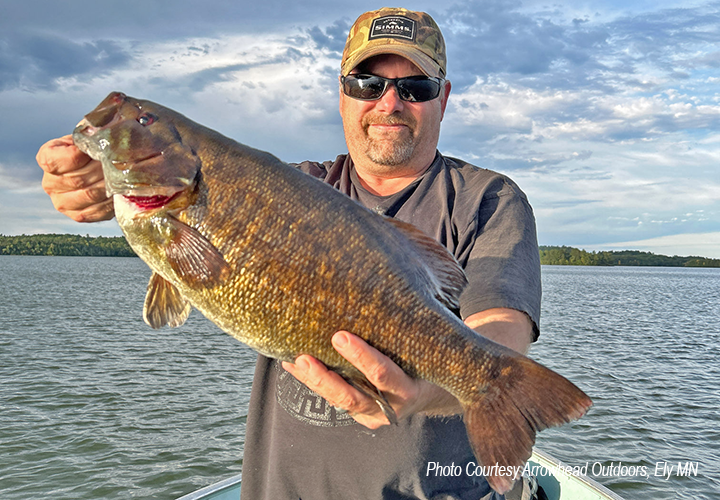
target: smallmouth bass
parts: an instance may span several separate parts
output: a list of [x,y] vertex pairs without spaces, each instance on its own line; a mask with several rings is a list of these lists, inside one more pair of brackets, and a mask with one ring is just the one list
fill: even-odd
[[[537,431],[580,418],[592,404],[589,398],[568,380],[524,356],[487,339],[468,328],[453,312],[466,281],[462,269],[444,247],[411,225],[374,214],[331,187],[287,165],[271,155],[237,143],[162,106],[113,92],[74,129],[73,140],[82,151],[102,162],[107,192],[113,196],[117,221],[132,248],[153,269],[142,315],[151,328],[182,325],[193,306],[227,333],[266,356],[293,362],[299,354],[311,354],[362,392],[374,398],[392,423],[394,410],[364,376],[333,349],[330,338],[337,330],[349,330],[392,359],[411,377],[427,380],[447,390],[461,402],[468,436],[479,464],[520,467],[529,459]],[[514,478],[502,475],[487,476],[491,487],[501,493],[510,490]]]

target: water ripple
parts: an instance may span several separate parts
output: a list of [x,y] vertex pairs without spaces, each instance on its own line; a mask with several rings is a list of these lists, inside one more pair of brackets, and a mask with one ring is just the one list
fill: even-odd
[[[720,396],[716,386],[720,371],[720,303],[708,300],[720,291],[720,269],[578,268],[547,266],[543,268],[544,301],[541,338],[531,355],[574,380],[592,396],[596,405],[583,420],[587,427],[568,426],[543,433],[538,440],[539,445],[572,465],[597,462],[602,464],[645,465],[649,477],[595,477],[628,499],[673,499],[677,498],[716,499],[720,491],[717,486],[720,441],[716,425],[719,420]],[[665,462],[673,465],[698,462],[698,476],[664,478],[655,476],[656,466]]]
[[[241,471],[248,400],[256,355],[194,312],[180,329],[152,331],[140,320],[148,271],[140,259],[35,257],[0,257],[1,292],[0,363],[0,491],[3,499],[52,498],[173,498]],[[720,495],[720,429],[720,399],[717,387],[720,374],[720,270],[690,269],[543,267],[544,300],[540,339],[530,355],[573,380],[594,398],[595,406],[583,420],[541,433],[538,445],[568,464],[610,468],[616,464],[649,470],[648,477],[601,475],[595,478],[630,500],[715,499]],[[699,462],[698,476],[662,478],[653,476],[657,463]]]

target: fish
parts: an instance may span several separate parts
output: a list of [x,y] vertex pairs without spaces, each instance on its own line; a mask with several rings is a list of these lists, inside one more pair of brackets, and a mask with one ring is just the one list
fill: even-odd
[[381,393],[331,346],[331,337],[339,330],[351,331],[394,361],[408,376],[435,384],[450,392],[461,404],[468,437],[479,465],[496,466],[486,480],[500,494],[509,490],[517,476],[503,471],[521,469],[530,456],[537,431],[581,418],[593,404],[590,398],[569,380],[525,356],[487,339],[466,326],[455,312],[466,278],[457,261],[444,247],[412,225],[373,213],[333,188],[262,151],[241,144],[160,105],[114,91],[77,125],[72,138],[79,149],[102,163],[107,194],[113,198],[116,219],[130,246],[152,270],[142,315],[151,328],[182,325],[193,307],[237,340],[266,356],[292,362],[301,354],[312,355],[379,404],[392,424],[396,414]]

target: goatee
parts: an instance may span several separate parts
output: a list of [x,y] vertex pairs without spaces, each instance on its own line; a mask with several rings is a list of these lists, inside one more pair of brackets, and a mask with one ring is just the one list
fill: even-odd
[[[364,118],[362,124],[365,132],[364,137],[365,141],[366,153],[369,159],[378,165],[391,166],[396,166],[405,164],[410,160],[414,151],[416,145],[413,133],[416,123],[415,119],[411,116],[406,117],[399,115],[368,114]],[[406,133],[394,140],[379,140],[371,137],[368,133],[369,126],[374,124],[391,125],[401,124],[409,127]]]

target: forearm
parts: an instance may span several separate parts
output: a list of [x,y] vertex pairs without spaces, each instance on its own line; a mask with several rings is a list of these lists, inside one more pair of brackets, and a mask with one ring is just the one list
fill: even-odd
[[465,319],[465,323],[471,328],[483,336],[515,351],[526,354],[533,338],[533,325],[528,315],[518,310],[506,308],[494,308],[474,314]]

